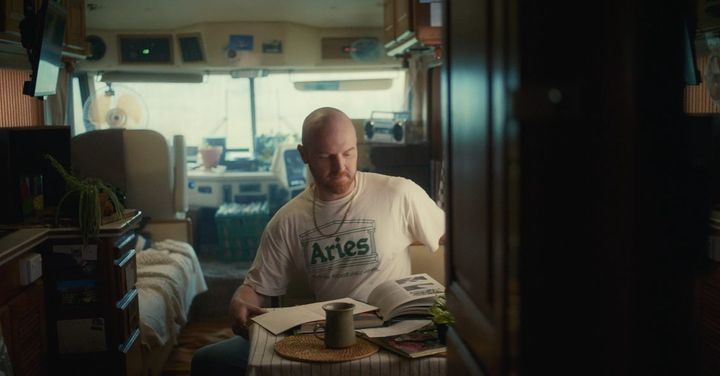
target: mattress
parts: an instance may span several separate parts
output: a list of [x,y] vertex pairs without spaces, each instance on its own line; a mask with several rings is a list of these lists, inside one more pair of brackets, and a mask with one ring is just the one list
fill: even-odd
[[198,294],[207,291],[207,286],[198,260],[194,250],[188,243],[171,240],[165,240],[154,243],[152,247],[139,252],[137,256],[137,278],[136,287],[138,291],[140,318],[141,339],[144,346],[151,348],[165,345],[169,342],[175,345],[180,328],[187,322],[189,310],[193,300]]

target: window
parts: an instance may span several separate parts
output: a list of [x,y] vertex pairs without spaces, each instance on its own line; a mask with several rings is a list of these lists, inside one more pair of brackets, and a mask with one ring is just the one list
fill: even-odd
[[[113,83],[112,88],[125,86],[140,95],[147,108],[147,128],[160,132],[170,141],[175,134],[184,134],[187,146],[202,146],[205,138],[225,137],[227,149],[243,149],[254,153],[255,145],[254,137],[287,135],[292,138],[299,139],[303,119],[313,109],[325,106],[336,107],[344,111],[352,118],[368,118],[373,110],[404,111],[405,103],[405,70],[375,70],[373,71],[351,72],[301,73],[293,72],[272,73],[264,77],[253,78],[252,86],[249,78],[233,78],[226,74],[210,74],[200,83],[174,83],[144,82]],[[84,132],[82,103],[78,97],[75,103],[74,126],[76,134]],[[104,82],[95,82],[91,94],[102,94],[107,88]],[[255,111],[255,134],[253,130],[252,92],[254,93]],[[356,83],[385,81],[387,85],[365,85]]]

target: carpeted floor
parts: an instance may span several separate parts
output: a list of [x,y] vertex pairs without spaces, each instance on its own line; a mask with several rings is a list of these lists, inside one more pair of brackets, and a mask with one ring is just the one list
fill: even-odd
[[178,343],[169,357],[161,373],[165,376],[186,376],[190,374],[190,364],[193,352],[197,349],[208,344],[232,337],[227,311],[229,301],[236,288],[241,284],[250,265],[248,262],[234,262],[220,261],[200,255],[199,258],[208,287],[208,291],[196,297],[193,302],[189,316],[189,322],[182,331],[178,339]]

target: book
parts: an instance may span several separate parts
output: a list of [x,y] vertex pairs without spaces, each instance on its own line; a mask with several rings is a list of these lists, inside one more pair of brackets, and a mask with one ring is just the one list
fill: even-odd
[[[354,315],[354,325],[355,329],[362,329],[379,327],[383,325],[384,321],[378,316],[377,311],[372,311],[370,312],[359,313]],[[320,320],[316,321],[312,321],[302,324],[293,331],[294,335],[303,334],[311,334],[315,332],[315,326],[318,324],[323,324],[326,320]],[[321,332],[325,330],[321,326],[316,332]]]
[[[445,353],[447,349],[445,344],[441,343],[438,334],[438,330],[432,322],[427,320],[417,321],[421,326],[407,333],[376,337],[365,334],[364,338],[390,351],[408,358],[416,358]],[[412,323],[412,321],[406,321],[402,323]]]
[[331,302],[347,302],[355,304],[354,314],[376,311],[379,318],[385,323],[390,322],[401,316],[421,316],[430,317],[429,310],[438,296],[444,294],[444,286],[425,273],[421,273],[383,282],[374,288],[369,295],[367,303],[361,302],[351,298],[338,299],[278,309],[253,317],[252,321],[259,324],[272,333],[276,335],[303,324],[311,322],[325,320],[325,314],[321,307]]

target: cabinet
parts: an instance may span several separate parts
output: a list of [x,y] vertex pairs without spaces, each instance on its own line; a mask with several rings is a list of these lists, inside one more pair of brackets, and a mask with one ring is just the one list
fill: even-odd
[[[60,3],[66,11],[66,23],[64,43],[64,50],[70,54],[83,55],[87,54],[87,43],[85,40],[85,4],[84,0],[61,0]],[[2,13],[0,17],[0,39],[20,41],[20,30],[19,26],[24,17],[24,0],[0,0],[0,10]],[[39,12],[41,1],[36,1],[36,12]]]
[[24,17],[23,0],[1,0],[3,14],[0,18],[0,31],[19,37],[20,33],[19,25]]
[[100,237],[83,245],[80,235],[72,231],[59,231],[51,236],[43,247],[43,267],[48,335],[48,355],[51,369],[60,369],[70,371],[76,375],[139,375],[142,362],[139,331],[138,293],[135,287],[136,277],[135,244],[137,240],[133,231],[139,219],[139,214],[131,218],[101,227]]
[[77,53],[84,54],[86,51],[87,44],[85,40],[85,23],[84,0],[62,0],[61,3],[67,11],[65,41],[64,39],[65,50]]
[[6,344],[15,375],[46,375],[46,355],[43,288],[42,280],[37,280],[26,286],[21,286],[19,276],[19,266],[18,257],[0,266],[0,321],[3,338]]
[[442,3],[436,2],[432,3],[422,2],[418,0],[384,0],[384,40],[387,54],[393,56],[404,53],[408,49],[421,46],[437,46],[442,44],[442,27],[441,23],[442,17],[440,13],[442,9]]

